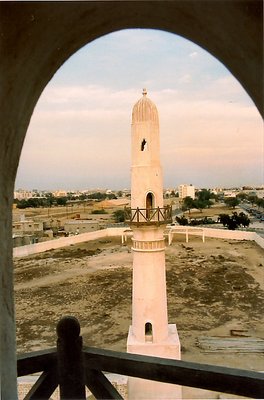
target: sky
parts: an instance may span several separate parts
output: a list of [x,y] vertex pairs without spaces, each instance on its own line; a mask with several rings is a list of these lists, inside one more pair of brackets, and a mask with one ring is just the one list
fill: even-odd
[[119,31],[100,38],[83,47],[62,65],[44,90],[34,110],[21,154],[15,187],[26,189],[52,190],[61,189],[70,190],[99,188],[122,189],[130,187],[130,166],[131,116],[133,105],[142,97],[142,88],[147,88],[148,96],[157,106],[160,121],[161,161],[163,169],[164,188],[174,188],[183,183],[192,184],[198,187],[233,187],[245,185],[264,185],[264,155],[263,122],[254,104],[240,84],[218,60],[197,45],[177,35],[157,30],[132,29]]

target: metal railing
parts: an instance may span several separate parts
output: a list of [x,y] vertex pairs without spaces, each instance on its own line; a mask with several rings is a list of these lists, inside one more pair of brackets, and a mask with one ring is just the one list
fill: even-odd
[[59,385],[60,391],[60,399],[66,399],[85,400],[85,387],[87,387],[97,399],[122,399],[122,397],[102,371],[168,383],[227,393],[254,398],[264,398],[264,374],[256,372],[194,363],[176,360],[132,354],[118,352],[82,346],[82,338],[80,334],[80,326],[78,320],[73,317],[65,317],[57,324],[57,348],[20,355],[17,361],[18,376],[22,376],[42,372],[40,376],[24,399],[26,400],[41,399],[48,400]]
[[125,207],[125,222],[138,225],[145,224],[143,225],[150,224],[148,225],[156,224],[154,225],[168,224],[172,222],[172,206],[166,206],[162,208],[159,207],[155,208],[136,208],[134,209]]

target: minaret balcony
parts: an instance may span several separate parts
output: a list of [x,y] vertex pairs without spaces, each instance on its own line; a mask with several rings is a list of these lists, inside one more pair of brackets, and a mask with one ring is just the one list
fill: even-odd
[[166,225],[172,222],[172,206],[166,206],[162,208],[159,207],[155,208],[138,208],[140,207],[134,209],[125,207],[125,222],[131,225],[143,226],[150,225]]

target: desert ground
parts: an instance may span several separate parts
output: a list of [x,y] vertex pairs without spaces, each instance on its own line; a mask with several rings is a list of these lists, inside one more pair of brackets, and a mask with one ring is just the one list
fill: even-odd
[[[121,246],[120,238],[108,238],[100,241],[93,241],[14,260],[15,268],[15,287],[18,353],[54,347],[56,343],[56,324],[63,315],[72,315],[79,318],[84,344],[119,351],[126,351],[126,343],[128,328],[131,322],[132,268],[131,242]],[[166,248],[167,288],[169,322],[177,325],[182,348],[182,360],[228,366],[245,369],[264,370],[264,353],[252,351],[245,352],[238,350],[231,352],[227,349],[209,352],[201,346],[201,337],[231,337],[239,339],[246,337],[264,339],[264,251],[254,243],[245,241],[222,240],[209,238],[203,243],[200,237],[191,236],[187,244],[184,235],[175,235],[172,245]]]

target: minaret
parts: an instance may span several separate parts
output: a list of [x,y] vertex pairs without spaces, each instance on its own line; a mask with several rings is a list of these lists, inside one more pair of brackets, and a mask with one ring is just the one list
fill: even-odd
[[[130,326],[127,344],[127,351],[131,353],[150,355],[169,358],[180,359],[180,344],[175,324],[168,325],[167,307],[164,230],[167,224],[171,222],[171,206],[163,207],[163,191],[162,168],[160,162],[159,122],[157,107],[147,96],[146,89],[143,89],[143,97],[134,105],[132,114],[131,173],[131,209],[127,209],[126,218],[133,231],[132,245],[133,255],[133,283],[132,306],[132,325]],[[181,399],[181,389],[177,386],[133,378],[129,378],[129,399]]]

